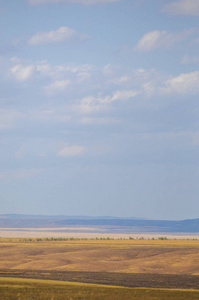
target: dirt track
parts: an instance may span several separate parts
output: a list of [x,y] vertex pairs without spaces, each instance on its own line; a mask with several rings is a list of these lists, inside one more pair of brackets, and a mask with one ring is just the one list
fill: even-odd
[[151,274],[134,274],[95,272],[87,272],[63,271],[65,272],[44,270],[36,271],[28,270],[24,271],[20,270],[0,270],[0,277],[12,277],[23,278],[46,279],[77,282],[90,283],[111,285],[129,287],[135,287],[158,288],[181,289],[199,289],[199,276],[191,275],[185,275]]

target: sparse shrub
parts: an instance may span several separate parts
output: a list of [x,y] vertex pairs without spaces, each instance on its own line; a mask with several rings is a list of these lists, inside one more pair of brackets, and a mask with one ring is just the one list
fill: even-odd
[[167,237],[158,237],[159,240],[167,240]]

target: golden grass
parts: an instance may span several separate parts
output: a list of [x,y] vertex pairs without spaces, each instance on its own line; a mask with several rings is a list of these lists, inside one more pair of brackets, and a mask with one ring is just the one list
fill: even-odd
[[[101,284],[83,283],[75,282],[51,280],[34,279],[22,278],[16,278],[0,277],[0,284],[4,284],[5,282],[9,287],[9,285],[13,286],[13,284],[19,285],[20,283],[24,284],[28,283],[29,284],[43,284],[52,285],[68,286],[73,286],[82,287],[80,286],[87,287],[98,287],[103,288],[101,287],[109,288],[128,289],[132,289],[130,288],[119,286],[105,285]],[[191,291],[195,291],[193,290],[188,290]]]
[[102,300],[118,300],[116,299],[128,300],[132,299],[137,300],[152,300],[156,299],[167,300],[190,300],[190,299],[194,300],[199,299],[199,291],[189,290],[172,290],[160,289],[138,288],[128,288],[91,284],[75,283],[67,282],[44,280],[27,279],[5,278],[0,278],[0,295],[1,299],[12,299],[25,300],[38,299],[46,300],[44,299],[63,300],[75,300],[79,299],[84,300]]
[[172,274],[190,274],[195,275],[199,273],[198,265],[199,257],[199,241],[165,240],[77,240],[55,241],[35,241],[37,240],[28,241],[17,239],[0,239],[0,269],[43,270],[80,271],[116,272],[131,273],[149,273]]

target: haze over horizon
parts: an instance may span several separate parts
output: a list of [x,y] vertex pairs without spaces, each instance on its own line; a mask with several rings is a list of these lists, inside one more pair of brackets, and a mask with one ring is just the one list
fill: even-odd
[[136,217],[154,219],[177,220],[198,218],[199,204],[198,198],[199,192],[199,101],[199,0],[16,0],[0,0],[0,92],[0,192],[1,214],[15,213],[20,214],[69,215]]
[[151,217],[146,218],[142,217],[132,217],[134,216],[123,217],[115,215],[116,216],[106,215],[99,215],[95,216],[83,215],[76,215],[50,214],[22,214],[12,213],[9,213],[5,214],[0,214],[0,218],[17,219],[31,219],[33,218],[38,219],[42,218],[57,219],[55,218],[62,219],[68,219],[87,220],[91,219],[95,220],[99,219],[104,220],[112,219],[123,220],[129,220],[148,221],[170,221],[174,222],[183,221],[199,221],[199,218],[187,219],[164,219],[158,218],[160,219],[154,218],[149,218]]

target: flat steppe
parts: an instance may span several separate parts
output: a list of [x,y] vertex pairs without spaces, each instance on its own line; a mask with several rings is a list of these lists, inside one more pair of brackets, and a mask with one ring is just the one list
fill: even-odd
[[88,239],[82,240],[59,240],[33,239],[6,239],[0,238],[0,277],[30,278],[50,280],[66,281],[101,284],[130,287],[185,289],[199,289],[199,241],[195,240],[105,240],[92,240]]

